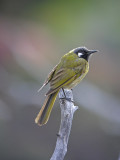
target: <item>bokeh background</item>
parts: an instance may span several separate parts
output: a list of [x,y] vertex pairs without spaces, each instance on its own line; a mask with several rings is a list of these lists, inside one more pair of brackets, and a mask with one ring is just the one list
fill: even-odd
[[74,48],[81,46],[85,46],[90,49],[95,49],[99,50],[99,53],[94,54],[90,60],[90,71],[84,80],[73,91],[75,104],[79,106],[79,110],[75,113],[69,142],[68,151],[65,159],[74,160],[118,160],[120,149],[120,0],[89,0],[68,0],[64,1],[25,0],[1,0],[0,3],[0,160],[49,160],[53,152],[56,141],[56,135],[59,129],[60,121],[60,111],[58,97],[49,121],[46,126],[40,127],[33,122],[45,98],[44,94],[48,91],[49,85],[39,93],[36,92],[39,89],[47,75],[65,53]]

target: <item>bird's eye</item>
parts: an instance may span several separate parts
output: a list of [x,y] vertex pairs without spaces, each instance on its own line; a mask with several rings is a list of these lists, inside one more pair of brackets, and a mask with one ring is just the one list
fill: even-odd
[[84,54],[79,52],[78,55],[79,58]]

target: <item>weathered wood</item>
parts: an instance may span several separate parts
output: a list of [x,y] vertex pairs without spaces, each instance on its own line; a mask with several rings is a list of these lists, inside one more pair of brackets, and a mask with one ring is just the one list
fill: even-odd
[[[56,146],[54,152],[50,160],[63,160],[65,156],[65,155],[67,152],[67,147],[70,133],[72,124],[73,117],[74,113],[78,108],[79,107],[75,106],[74,107],[73,98],[72,90],[64,89],[64,92],[63,91],[63,90],[60,90],[59,95],[60,102],[61,114],[61,122],[59,132],[58,131]],[[65,97],[66,94],[66,98],[69,100],[64,99]],[[64,96],[64,94],[65,91],[65,95]],[[69,101],[70,100],[72,101]]]

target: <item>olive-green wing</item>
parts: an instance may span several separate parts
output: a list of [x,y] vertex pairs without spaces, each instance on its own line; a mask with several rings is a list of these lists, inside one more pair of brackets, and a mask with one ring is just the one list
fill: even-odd
[[70,83],[71,83],[82,74],[82,70],[80,66],[79,70],[80,71],[76,73],[74,69],[70,69],[66,68],[60,69],[57,73],[56,71],[53,77],[50,82],[50,89],[47,93],[46,95],[52,94],[52,93],[56,92],[56,91]]
[[53,76],[56,70],[57,66],[57,64],[49,74],[47,78],[42,86],[38,91],[38,92],[45,86],[49,83]]

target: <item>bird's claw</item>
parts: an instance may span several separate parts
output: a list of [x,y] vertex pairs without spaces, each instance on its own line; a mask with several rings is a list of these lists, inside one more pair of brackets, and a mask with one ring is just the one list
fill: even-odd
[[60,98],[60,99],[69,101],[70,102],[74,103],[73,99],[72,101],[71,98],[63,97],[65,98]]

